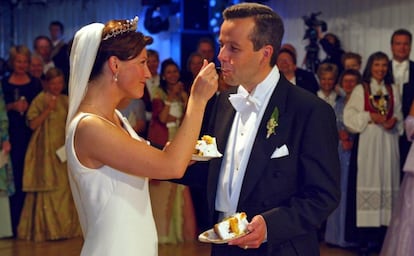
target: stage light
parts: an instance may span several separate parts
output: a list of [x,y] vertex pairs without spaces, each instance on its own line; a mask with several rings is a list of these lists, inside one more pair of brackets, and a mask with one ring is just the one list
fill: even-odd
[[166,18],[162,18],[161,15],[159,8],[161,7],[154,6],[150,6],[152,7],[148,7],[145,13],[145,17],[144,26],[149,33],[154,34],[158,33],[162,31],[167,31],[169,28],[169,22],[168,17]]

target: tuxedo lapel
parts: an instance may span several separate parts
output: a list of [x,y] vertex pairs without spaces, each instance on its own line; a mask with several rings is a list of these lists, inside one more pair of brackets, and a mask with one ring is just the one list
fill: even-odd
[[414,84],[414,63],[413,61],[409,61],[409,82],[410,84]]
[[214,122],[214,133],[216,137],[219,151],[224,153],[227,141],[233,121],[236,112],[228,99],[230,94],[235,93],[236,90],[232,90],[222,94],[218,100],[216,115]]
[[[272,154],[276,148],[281,146],[286,143],[286,140],[290,132],[290,128],[287,124],[291,123],[288,119],[292,117],[285,114],[288,90],[291,85],[282,75],[269,101],[257,132],[247,167],[240,194],[238,208],[242,205],[257,183],[270,160]],[[278,125],[275,129],[275,134],[270,135],[270,137],[266,139],[267,133],[267,123],[271,116],[275,108],[276,106],[279,111]]]

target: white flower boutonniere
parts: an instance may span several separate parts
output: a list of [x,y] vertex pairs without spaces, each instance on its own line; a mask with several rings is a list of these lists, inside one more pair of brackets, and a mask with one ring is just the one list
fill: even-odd
[[277,107],[275,107],[269,120],[268,121],[266,126],[267,130],[267,134],[266,138],[269,138],[272,134],[276,134],[275,129],[278,125],[279,111]]

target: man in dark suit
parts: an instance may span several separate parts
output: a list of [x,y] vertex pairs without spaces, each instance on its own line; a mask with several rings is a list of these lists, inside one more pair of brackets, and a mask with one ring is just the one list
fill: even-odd
[[64,74],[67,83],[69,79],[69,64],[68,45],[66,44],[62,45],[59,49],[61,49],[55,54],[57,55],[52,56],[52,52],[53,46],[51,39],[49,37],[42,35],[38,35],[34,40],[33,46],[34,50],[37,55],[41,56],[44,64],[43,73],[46,74],[47,70],[53,67],[59,68]]
[[[412,35],[407,29],[399,29],[393,32],[391,39],[391,43],[392,59],[389,66],[392,72],[394,80],[394,84],[398,90],[401,96],[402,109],[404,120],[409,113],[410,108],[414,98],[414,62],[409,60],[412,41]],[[401,169],[403,166],[411,144],[407,139],[405,132],[404,132],[399,141]],[[401,180],[404,174],[402,171]]]
[[207,37],[201,37],[198,42],[196,52],[198,52],[202,57],[206,59],[210,62],[213,62],[217,64],[217,60],[215,57],[216,53],[216,49],[214,41],[213,42],[212,38],[205,36]]
[[223,157],[191,165],[181,182],[187,184],[206,186],[209,219],[211,227],[222,218],[238,212],[246,212],[249,220],[248,234],[233,240],[226,244],[213,244],[212,255],[228,256],[237,255],[304,255],[308,256],[319,255],[319,247],[317,230],[321,224],[336,207],[339,199],[339,163],[337,150],[338,139],[334,112],[330,106],[310,93],[291,84],[279,72],[275,64],[284,31],[282,20],[270,7],[255,3],[241,3],[227,8],[223,13],[224,21],[219,35],[220,48],[219,59],[224,80],[234,87],[219,95],[210,122],[209,134],[216,137],[219,151],[223,153]]
[[277,65],[281,73],[283,73],[286,78],[291,82],[296,85],[305,89],[316,95],[316,93],[319,89],[319,85],[313,73],[297,67],[296,64],[297,60],[296,59],[296,53],[291,50],[287,48],[282,48],[278,54],[277,61]]
[[[49,23],[49,27],[50,39],[52,43],[51,57],[54,63],[55,67],[61,69],[64,74],[66,83],[68,83],[69,79],[69,48],[68,50],[69,45],[64,41],[64,26],[62,22],[56,20]],[[65,93],[67,92],[67,88],[64,89]]]

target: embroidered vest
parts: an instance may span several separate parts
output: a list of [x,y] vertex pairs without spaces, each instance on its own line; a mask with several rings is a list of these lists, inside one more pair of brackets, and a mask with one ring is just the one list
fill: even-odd
[[[365,111],[367,111],[371,113],[377,113],[381,114],[386,115],[388,121],[393,115],[394,100],[393,95],[393,91],[391,85],[385,85],[388,95],[373,95],[371,91],[370,85],[367,83],[363,83],[364,93],[364,107]],[[385,99],[385,104],[380,101],[384,101]]]

